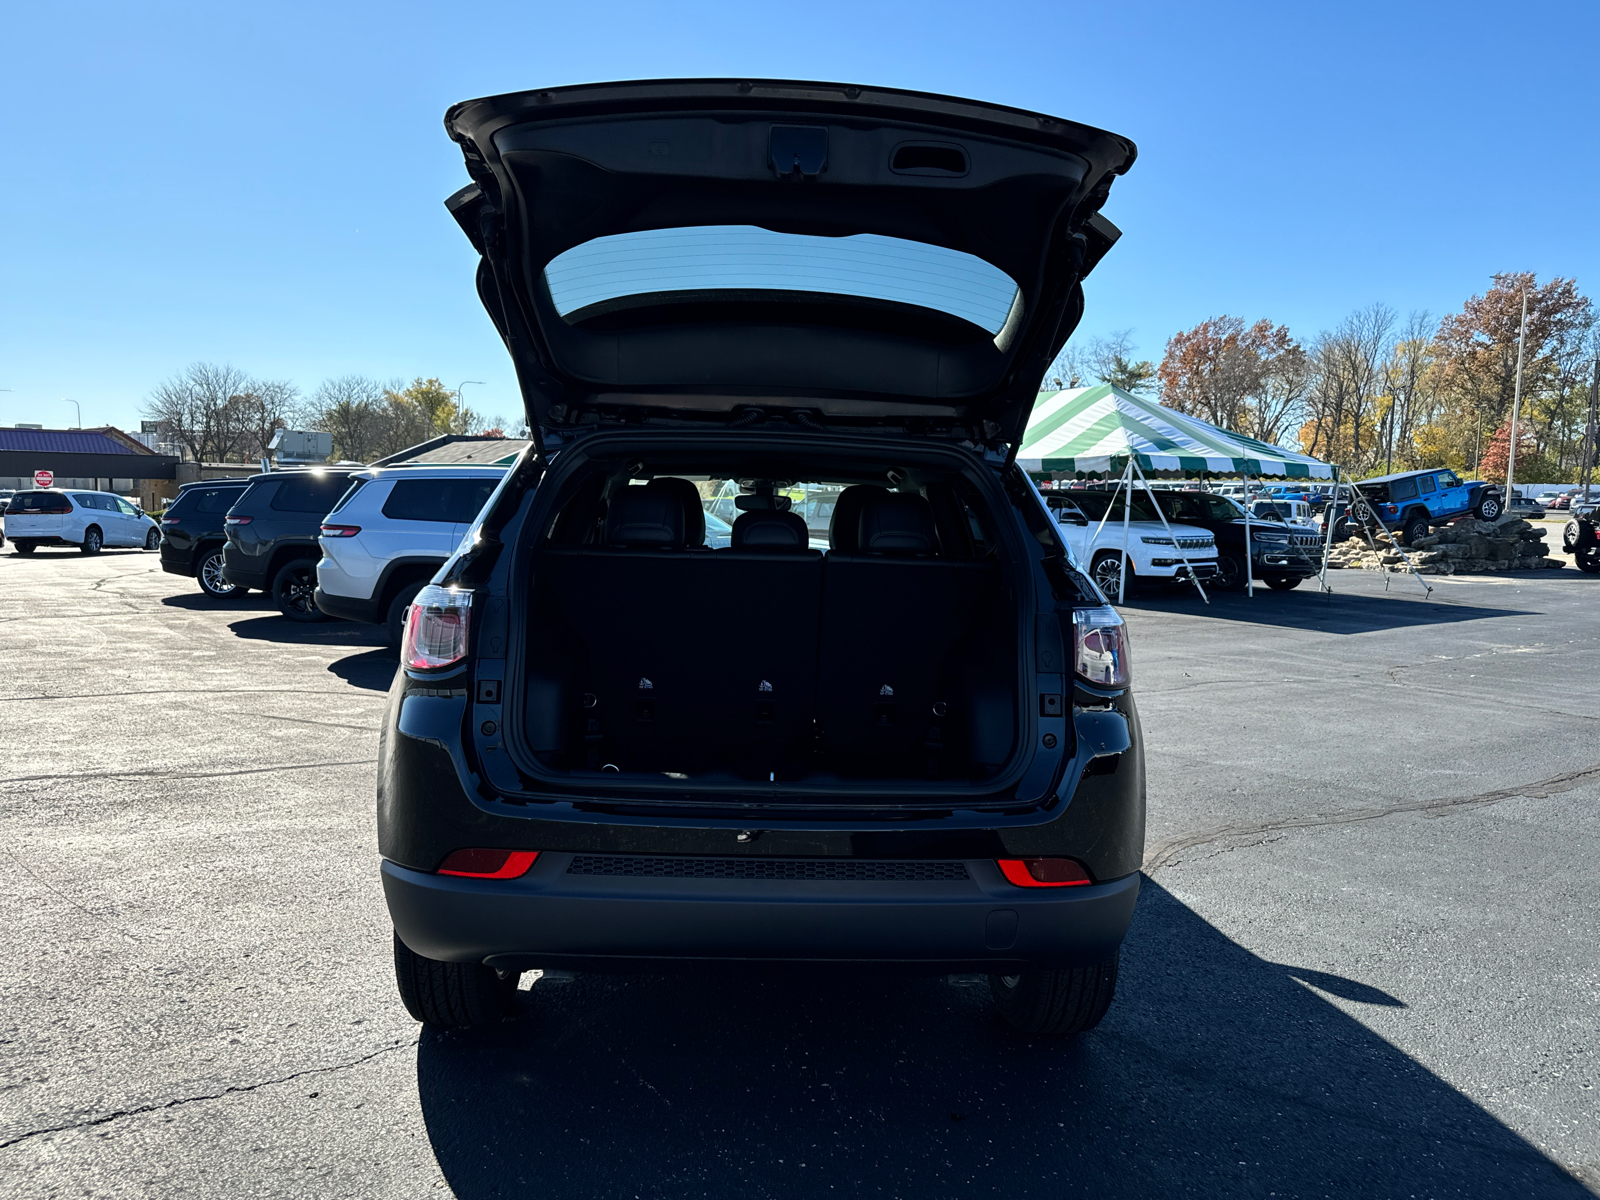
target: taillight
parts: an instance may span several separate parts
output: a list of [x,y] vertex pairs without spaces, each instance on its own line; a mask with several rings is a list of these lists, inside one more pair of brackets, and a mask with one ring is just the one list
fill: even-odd
[[456,851],[447,856],[437,870],[437,874],[482,879],[505,879],[518,878],[527,872],[538,857],[538,851],[517,851],[483,848],[470,848]]
[[418,593],[408,612],[400,660],[408,668],[425,670],[446,667],[461,661],[467,654],[470,610],[472,593],[429,584]]
[[250,524],[254,518],[248,515],[239,516],[227,515],[224,520],[224,524],[236,526]]
[[320,536],[330,538],[353,537],[361,532],[361,527],[348,525],[324,524],[320,526]]
[[1118,687],[1128,685],[1131,671],[1130,648],[1125,624],[1115,610],[1108,607],[1074,610],[1074,668],[1077,675],[1091,684]]
[[163,525],[174,526],[178,524],[179,520],[176,518],[165,518],[162,522]]
[[1068,858],[1036,858],[996,860],[1007,881],[1016,886],[1033,888],[1086,886],[1092,884],[1093,880],[1085,868],[1075,860]]

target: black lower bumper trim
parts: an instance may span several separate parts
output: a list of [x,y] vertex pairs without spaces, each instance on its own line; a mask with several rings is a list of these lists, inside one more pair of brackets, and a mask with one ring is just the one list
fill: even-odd
[[328,594],[319,587],[314,590],[314,601],[317,608],[327,615],[334,618],[363,623],[379,623],[383,618],[377,613],[377,604],[374,600]]
[[967,880],[893,881],[629,877],[568,874],[572,854],[546,852],[521,880],[492,881],[433,875],[384,862],[381,873],[391,918],[401,940],[420,955],[444,961],[487,962],[504,967],[619,971],[819,963],[883,966],[921,972],[1010,971],[1029,966],[1063,966],[1102,961],[1117,950],[1130,923],[1139,887],[1139,875],[1081,888],[1025,889],[1007,883],[992,860],[964,860]]

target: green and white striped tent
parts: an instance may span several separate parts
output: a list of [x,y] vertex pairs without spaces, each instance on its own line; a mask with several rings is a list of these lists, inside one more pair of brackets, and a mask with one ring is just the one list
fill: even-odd
[[1234,433],[1106,384],[1039,394],[1018,454],[1019,466],[1036,475],[1067,477],[1089,474],[1121,474],[1131,454],[1145,474],[1205,473],[1222,476],[1242,475],[1332,480],[1335,468],[1309,456]]

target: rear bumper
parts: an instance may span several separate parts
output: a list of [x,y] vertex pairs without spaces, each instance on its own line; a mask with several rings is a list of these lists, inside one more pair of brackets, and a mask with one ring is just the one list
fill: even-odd
[[318,587],[314,593],[314,603],[323,613],[333,618],[365,623],[377,623],[383,620],[375,600],[331,594]]
[[172,549],[164,538],[160,550],[161,567],[164,572],[190,577],[195,576],[192,551]]
[[265,590],[269,583],[265,573],[266,561],[259,556],[247,556],[229,542],[224,549],[222,574],[225,581],[235,586],[261,590]]
[[967,880],[931,882],[634,878],[568,874],[573,854],[546,852],[524,878],[504,882],[431,875],[384,862],[381,875],[395,932],[410,949],[429,958],[527,969],[644,970],[711,964],[849,963],[934,971],[1006,972],[1034,966],[1054,967],[1102,961],[1118,948],[1132,919],[1140,875],[1082,888],[1024,889],[1007,884],[992,860],[967,861]]

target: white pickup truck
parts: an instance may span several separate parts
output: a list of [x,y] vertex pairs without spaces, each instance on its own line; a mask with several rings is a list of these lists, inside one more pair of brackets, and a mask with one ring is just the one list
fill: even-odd
[[[1130,584],[1136,580],[1188,581],[1190,570],[1203,583],[1217,575],[1217,553],[1214,536],[1209,530],[1173,523],[1165,526],[1146,495],[1136,492],[1128,518],[1126,546]],[[1122,493],[1086,489],[1044,494],[1070,551],[1108,598],[1116,599],[1119,588],[1124,537],[1124,502]]]

